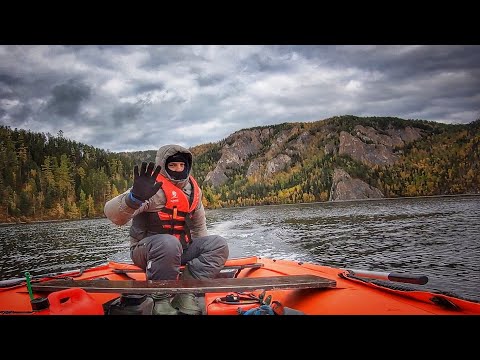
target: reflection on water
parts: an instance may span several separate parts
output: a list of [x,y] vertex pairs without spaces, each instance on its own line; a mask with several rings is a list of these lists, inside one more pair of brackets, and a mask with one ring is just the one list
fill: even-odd
[[[224,236],[230,244],[230,257],[255,256],[311,262],[337,267],[428,275],[429,283],[419,289],[448,290],[467,298],[480,300],[480,196],[475,196],[426,198],[270,206],[211,210],[207,211],[207,223],[210,233]],[[43,223],[0,227],[0,279],[22,276],[28,269],[32,275],[75,269],[112,260],[130,262],[128,250],[128,226],[118,227],[104,219]]]

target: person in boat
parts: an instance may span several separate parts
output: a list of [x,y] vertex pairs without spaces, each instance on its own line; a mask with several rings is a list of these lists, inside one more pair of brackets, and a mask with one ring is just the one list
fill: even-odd
[[[192,175],[192,153],[187,149],[178,145],[166,145],[159,148],[156,155],[155,164],[143,162],[139,171],[138,164],[134,168],[134,182],[132,188],[105,203],[104,212],[108,219],[118,225],[124,225],[132,219],[129,233],[130,237],[130,255],[134,264],[144,269],[148,280],[201,279],[208,279],[216,277],[224,265],[229,255],[228,243],[221,235],[208,235],[204,207],[202,203],[202,191]],[[198,304],[195,294],[152,294],[155,303],[152,314],[159,315],[175,315],[179,313],[198,316],[202,311]],[[185,265],[184,270],[180,273],[180,265]]]

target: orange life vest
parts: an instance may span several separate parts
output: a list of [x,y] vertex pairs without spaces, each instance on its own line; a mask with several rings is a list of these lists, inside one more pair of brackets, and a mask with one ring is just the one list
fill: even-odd
[[199,187],[195,179],[191,176],[188,177],[192,185],[192,195],[189,199],[183,191],[172,183],[167,178],[160,174],[156,178],[157,182],[163,182],[162,189],[164,192],[166,200],[164,208],[157,212],[161,224],[166,233],[169,233],[175,236],[181,241],[187,244],[191,241],[189,231],[186,230],[185,219],[188,215],[191,218],[195,209],[200,201],[199,197],[200,191]]

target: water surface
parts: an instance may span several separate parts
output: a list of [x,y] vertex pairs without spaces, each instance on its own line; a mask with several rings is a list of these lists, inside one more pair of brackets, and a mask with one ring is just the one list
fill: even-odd
[[[211,234],[219,234],[226,238],[230,247],[230,258],[254,255],[264,257],[310,262],[337,267],[392,272],[403,272],[411,274],[428,276],[429,282],[418,289],[449,291],[463,297],[480,301],[480,196],[415,198],[270,206],[207,210],[207,225]],[[110,260],[130,262],[128,250],[128,225],[120,227],[111,223],[106,219],[12,225],[0,227],[0,280],[23,276],[27,270],[33,275],[76,269],[106,262]]]

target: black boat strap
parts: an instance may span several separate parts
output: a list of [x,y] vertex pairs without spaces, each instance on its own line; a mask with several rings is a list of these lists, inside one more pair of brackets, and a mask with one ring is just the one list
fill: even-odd
[[107,293],[131,293],[135,294],[168,293],[172,294],[181,293],[197,293],[201,294],[208,293],[237,292],[248,291],[260,289],[266,290],[285,289],[326,288],[332,288],[336,286],[336,281],[318,276],[314,275],[287,275],[283,276],[239,278],[221,278],[197,280],[198,279],[174,280],[151,280],[147,281],[95,279],[89,280],[57,279],[32,284],[32,290],[39,292],[51,292],[74,287],[81,288],[88,292]]

